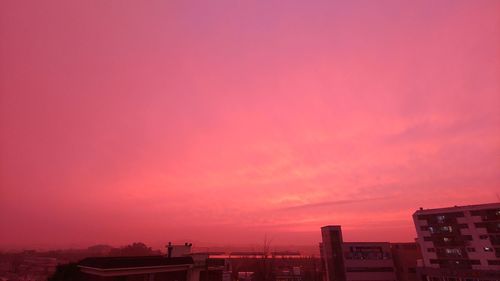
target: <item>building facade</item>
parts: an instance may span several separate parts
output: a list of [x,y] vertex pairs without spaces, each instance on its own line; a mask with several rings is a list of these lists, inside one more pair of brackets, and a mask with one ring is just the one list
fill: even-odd
[[193,259],[190,257],[180,257],[170,258],[162,256],[146,256],[144,257],[107,257],[87,258],[79,262],[78,266],[80,270],[79,276],[74,280],[103,281],[191,281],[191,270],[193,266]]
[[392,258],[390,243],[386,242],[344,242],[342,236],[341,226],[326,226],[321,228],[322,236],[322,240],[320,252],[322,253],[322,260],[324,263],[325,281],[396,281],[396,276],[394,262]]
[[422,259],[421,252],[417,242],[408,242],[406,243],[391,243],[391,250],[392,256],[396,270],[396,276],[398,281],[415,281],[419,280],[416,269],[417,267],[417,261]]
[[422,264],[417,268],[422,279],[431,281],[466,280],[500,280],[500,203],[486,204],[434,209],[420,209],[414,213],[413,218],[418,236],[417,240],[420,246],[422,254]]

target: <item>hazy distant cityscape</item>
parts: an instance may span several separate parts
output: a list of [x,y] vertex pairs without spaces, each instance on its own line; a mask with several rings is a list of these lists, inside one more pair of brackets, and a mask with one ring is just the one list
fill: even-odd
[[277,249],[267,237],[261,245],[250,249],[242,247],[238,250],[226,251],[216,248],[202,250],[187,242],[183,244],[167,244],[166,249],[156,250],[140,242],[117,248],[106,245],[97,245],[78,250],[67,250],[7,252],[0,254],[0,281],[110,280],[179,281],[357,281],[362,280],[387,281],[500,281],[500,203],[485,204],[434,209],[418,209],[413,215],[417,235],[415,241],[393,243],[388,241],[344,241],[340,224],[321,227],[322,240],[317,247],[319,254],[311,253],[306,254],[295,249]]

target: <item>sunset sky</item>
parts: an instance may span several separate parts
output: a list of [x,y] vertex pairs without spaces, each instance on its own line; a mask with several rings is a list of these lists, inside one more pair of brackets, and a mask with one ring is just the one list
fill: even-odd
[[4,1],[0,1],[0,230],[0,249],[39,247],[82,247],[97,243],[120,245],[140,240],[153,246],[172,241],[230,245],[260,243],[266,234],[277,244],[317,244],[320,240],[320,225],[342,224],[346,240],[412,241],[416,235],[410,215],[418,208],[499,202],[500,192],[500,1],[249,1]]

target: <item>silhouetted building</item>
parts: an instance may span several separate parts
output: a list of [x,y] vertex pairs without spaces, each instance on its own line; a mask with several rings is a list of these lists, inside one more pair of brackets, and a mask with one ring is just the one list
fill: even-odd
[[394,264],[391,253],[390,243],[386,242],[344,242],[342,236],[341,226],[326,226],[321,228],[322,236],[322,247],[321,251],[324,263],[325,277],[326,281],[343,281],[366,280],[374,280],[395,281],[396,277]]
[[324,247],[322,242],[319,243],[320,262],[319,270],[321,274],[322,278],[322,281],[327,281],[326,264],[326,262],[325,258],[326,258],[324,251]]
[[346,275],[343,254],[342,246],[343,242],[342,234],[340,226],[326,226],[321,228],[322,240],[321,258],[324,263],[324,269],[326,281],[346,281]]
[[186,243],[179,245],[175,245],[170,242],[169,242],[166,248],[167,248],[167,256],[170,257],[181,257],[189,255],[191,252],[192,244],[190,243]]
[[167,246],[167,254],[164,256],[146,256],[124,257],[104,257],[88,258],[84,259],[78,263],[79,275],[75,280],[124,281],[136,281],[134,280],[147,281],[230,281],[230,266],[225,259],[214,258],[210,258],[208,254],[195,254],[191,253],[191,248],[192,244],[188,243],[181,245],[174,245],[170,243]]
[[276,270],[275,276],[275,280],[278,281],[302,281],[303,279],[301,272],[301,267],[297,266],[293,266],[295,267],[287,268],[281,268],[280,270]]
[[189,255],[194,259],[194,265],[191,271],[191,281],[230,281],[231,277],[231,266],[227,259],[223,258],[211,258],[208,253],[194,253]]
[[396,270],[396,276],[398,281],[415,281],[419,280],[416,271],[417,264],[417,260],[421,259],[422,257],[418,244],[414,242],[410,242],[406,243],[391,243],[391,250],[392,256]]
[[415,211],[413,217],[423,258],[422,263],[417,270],[422,279],[431,281],[466,280],[500,280],[500,203],[465,206],[457,206],[448,208],[430,209],[426,210],[422,209]]
[[272,255],[248,255],[243,252],[238,252],[238,255],[233,255],[234,251],[230,257],[226,257],[226,261],[230,263],[231,267],[232,275],[233,280],[246,280],[250,279],[254,281],[266,280],[287,281],[321,281],[320,266],[320,259],[313,257],[302,256],[298,253],[286,252],[273,252]]
[[186,281],[190,280],[189,272],[193,265],[193,259],[190,257],[180,257],[170,258],[163,256],[147,256],[143,257],[107,257],[87,258],[81,261],[78,265],[83,278],[79,279],[91,281],[95,280],[104,281],[131,281],[135,280],[162,281]]

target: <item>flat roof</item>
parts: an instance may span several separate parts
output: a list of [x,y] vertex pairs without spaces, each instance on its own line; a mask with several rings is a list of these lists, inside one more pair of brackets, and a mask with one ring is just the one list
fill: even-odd
[[429,209],[424,209],[415,211],[414,215],[417,214],[427,214],[452,212],[470,210],[494,209],[500,208],[500,203],[488,203],[486,204],[467,205],[461,206],[456,206],[439,208]]
[[100,269],[118,269],[148,267],[169,266],[193,264],[193,259],[190,257],[173,257],[169,258],[164,256],[135,256],[133,257],[92,257],[86,258],[82,260],[78,263],[78,266],[85,267]]

